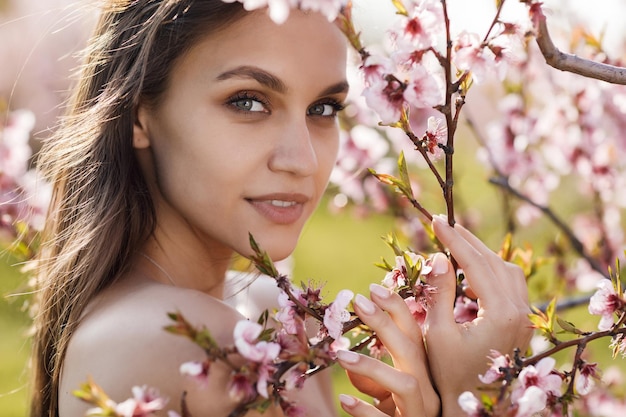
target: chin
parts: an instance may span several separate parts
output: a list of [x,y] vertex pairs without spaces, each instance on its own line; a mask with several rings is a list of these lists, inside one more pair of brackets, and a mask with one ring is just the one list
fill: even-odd
[[[253,235],[254,238],[262,251],[266,252],[272,261],[277,262],[285,259],[291,255],[295,249],[299,236],[294,237],[290,236],[284,236],[281,234],[277,233],[271,237],[257,236]],[[252,255],[249,245],[243,253]]]

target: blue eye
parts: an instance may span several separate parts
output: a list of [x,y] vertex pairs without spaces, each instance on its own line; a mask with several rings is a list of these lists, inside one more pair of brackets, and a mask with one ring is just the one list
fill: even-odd
[[266,110],[263,103],[257,100],[250,98],[246,98],[240,99],[231,103],[240,110],[244,111],[255,112],[262,112]]
[[327,117],[335,117],[339,111],[343,110],[344,106],[336,101],[332,101],[324,103],[318,103],[311,106],[308,110],[308,114],[312,116]]
[[227,100],[227,104],[235,109],[234,110],[246,113],[269,113],[268,104],[267,100],[265,100],[253,93],[245,91],[242,91]]

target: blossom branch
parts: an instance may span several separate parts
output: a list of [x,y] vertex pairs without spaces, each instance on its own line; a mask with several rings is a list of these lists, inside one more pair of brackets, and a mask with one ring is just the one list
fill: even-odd
[[576,252],[587,261],[594,270],[609,279],[609,277],[607,273],[597,260],[588,254],[580,240],[575,236],[573,232],[562,219],[555,214],[549,207],[539,204],[535,202],[511,186],[505,176],[501,174],[495,166],[494,167],[498,175],[489,179],[490,183],[500,187],[512,195],[536,208],[549,218],[552,222],[566,237]]
[[[452,95],[456,92],[452,80],[452,42],[450,28],[450,22],[448,13],[446,0],[442,0],[443,15],[444,19],[446,36],[446,58],[444,66],[446,88],[445,95],[445,104],[441,110],[446,119],[446,123],[448,127],[445,157],[446,181],[443,190],[447,208],[448,223],[452,226],[455,224],[454,210],[453,189],[454,182],[453,177],[453,167],[454,139],[456,128],[456,123],[457,117],[452,115]],[[457,113],[461,109],[457,108]]]
[[626,68],[606,64],[593,61],[560,51],[554,44],[550,36],[547,25],[545,16],[540,7],[536,7],[532,6],[530,10],[536,26],[536,42],[547,64],[558,70],[574,73],[589,78],[601,80],[613,84],[626,85]]

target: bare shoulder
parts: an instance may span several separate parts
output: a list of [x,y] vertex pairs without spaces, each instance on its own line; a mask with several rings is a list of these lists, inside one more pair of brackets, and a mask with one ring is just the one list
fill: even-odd
[[197,383],[181,375],[179,369],[183,362],[204,360],[205,356],[201,349],[186,338],[166,332],[163,327],[172,323],[166,313],[179,312],[195,326],[205,326],[220,345],[226,346],[232,344],[232,330],[236,322],[244,318],[232,308],[218,300],[200,292],[149,282],[122,282],[107,290],[89,306],[89,311],[70,341],[64,366],[59,397],[61,417],[83,415],[88,407],[75,398],[71,393],[90,377],[107,392],[112,399],[119,402],[131,397],[131,387],[147,385],[158,389],[165,396],[170,398],[168,409],[178,410],[179,401],[183,392],[187,392],[187,400],[191,410],[198,409],[198,415],[206,415],[207,411],[216,416],[226,415],[235,405],[227,395],[227,383],[230,372],[224,365],[217,363],[212,366],[208,386],[199,387]]

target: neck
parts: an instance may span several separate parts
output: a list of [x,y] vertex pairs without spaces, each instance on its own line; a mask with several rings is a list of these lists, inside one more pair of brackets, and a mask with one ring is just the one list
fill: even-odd
[[144,245],[141,250],[148,276],[153,280],[178,287],[198,290],[219,299],[223,298],[225,276],[233,252],[218,251],[214,252],[202,245],[181,245],[157,229]]

